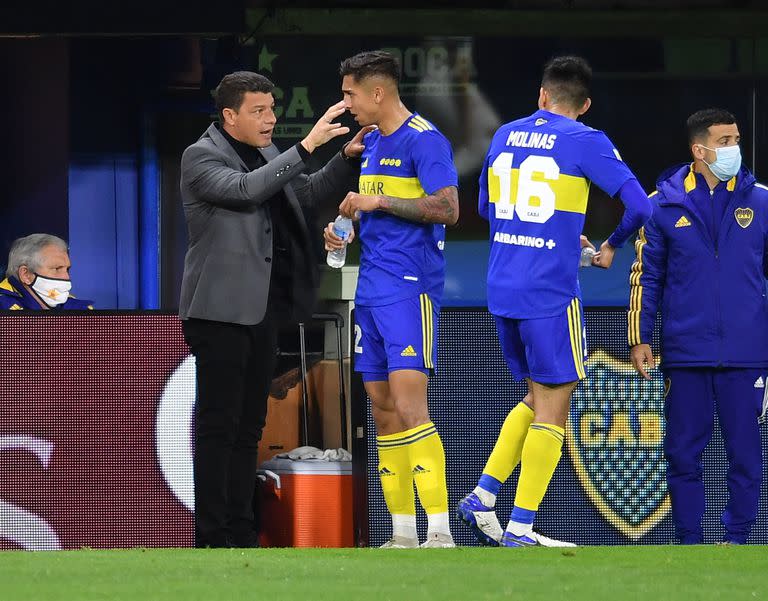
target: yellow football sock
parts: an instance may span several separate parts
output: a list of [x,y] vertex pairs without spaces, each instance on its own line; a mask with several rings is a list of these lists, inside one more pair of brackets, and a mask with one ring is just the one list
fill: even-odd
[[446,479],[446,463],[444,449],[439,435],[433,423],[429,422],[407,431],[410,437],[410,444],[408,445],[411,468],[421,504],[427,514],[448,513],[448,503]]
[[518,507],[532,511],[537,511],[561,456],[562,447],[564,436],[564,429],[556,425],[539,423],[532,423],[521,452],[521,471],[514,504]]
[[482,473],[491,476],[502,483],[506,481],[520,461],[523,446],[535,413],[525,402],[519,402],[509,413],[505,420],[493,450]]
[[407,437],[407,431],[388,435],[378,436],[377,441],[379,460],[379,474],[382,488],[387,507],[390,513],[394,515],[415,515],[415,503],[414,480],[410,460],[408,443],[402,439]]

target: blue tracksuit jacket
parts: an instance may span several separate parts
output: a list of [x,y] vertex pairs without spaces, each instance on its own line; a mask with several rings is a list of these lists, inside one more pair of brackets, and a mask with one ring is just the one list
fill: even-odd
[[765,281],[768,258],[768,188],[758,183],[748,169],[742,167],[738,175],[727,182],[721,182],[711,193],[702,176],[693,172],[691,165],[682,165],[669,170],[658,179],[656,192],[650,195],[655,204],[652,217],[640,231],[636,246],[637,257],[630,274],[631,293],[628,320],[628,338],[630,346],[651,341],[656,313],[660,310],[662,331],[662,359],[664,367],[768,367],[768,304]]

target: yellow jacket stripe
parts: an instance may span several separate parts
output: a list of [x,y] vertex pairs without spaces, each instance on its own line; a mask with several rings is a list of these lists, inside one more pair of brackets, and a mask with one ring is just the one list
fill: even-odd
[[643,249],[647,242],[644,227],[639,230],[639,236],[635,243],[636,259],[631,268],[630,277],[630,306],[628,314],[628,344],[631,346],[641,344],[640,327],[640,319],[642,307],[642,294],[643,290],[641,282],[641,278],[643,273]]

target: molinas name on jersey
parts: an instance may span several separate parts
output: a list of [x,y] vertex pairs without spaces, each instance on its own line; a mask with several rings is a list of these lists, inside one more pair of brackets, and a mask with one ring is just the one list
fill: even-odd
[[552,149],[555,143],[557,136],[556,134],[546,134],[538,132],[518,131],[511,131],[506,142],[506,146],[511,146],[527,148],[548,149]]

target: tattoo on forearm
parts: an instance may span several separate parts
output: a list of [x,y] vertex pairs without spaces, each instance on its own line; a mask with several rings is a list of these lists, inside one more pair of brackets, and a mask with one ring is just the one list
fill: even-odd
[[388,196],[382,197],[380,209],[386,212],[411,221],[425,223],[439,223],[453,226],[457,222],[459,213],[458,198],[458,191],[454,185],[437,190],[434,194],[415,199],[407,199]]

